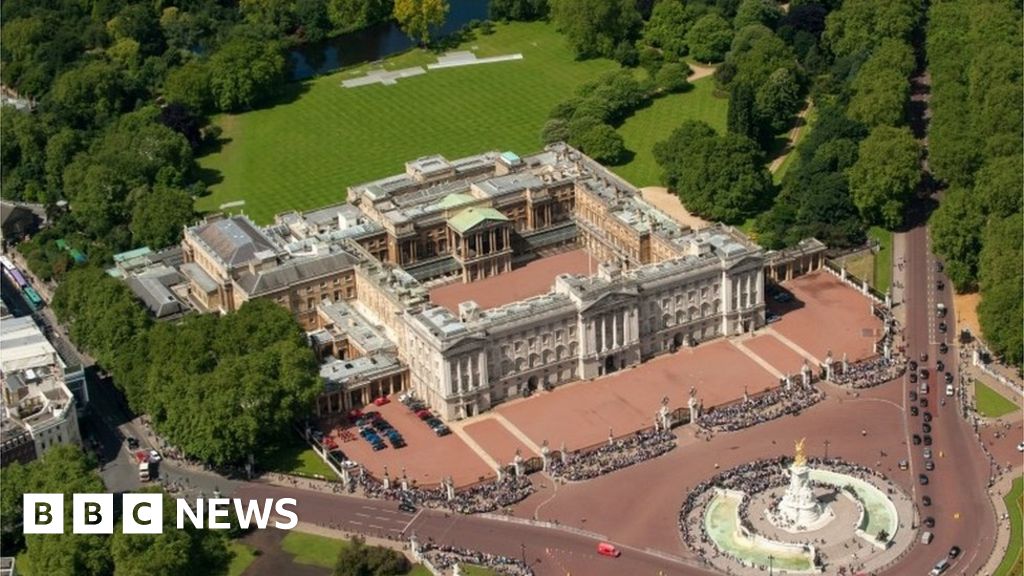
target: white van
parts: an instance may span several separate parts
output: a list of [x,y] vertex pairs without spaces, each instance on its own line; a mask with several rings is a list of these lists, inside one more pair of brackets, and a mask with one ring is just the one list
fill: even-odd
[[955,393],[954,387],[951,383],[946,386],[946,396],[952,397]]
[[942,574],[949,568],[950,564],[948,558],[944,558],[937,563],[930,572],[928,576],[938,576]]
[[920,394],[925,395],[927,395],[929,391],[929,387],[927,381],[922,380],[920,383],[919,388]]

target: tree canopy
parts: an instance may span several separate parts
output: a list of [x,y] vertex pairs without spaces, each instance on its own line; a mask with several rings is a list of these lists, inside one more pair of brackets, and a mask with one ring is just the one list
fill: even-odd
[[643,24],[634,0],[550,0],[550,10],[552,19],[559,30],[563,32],[578,57],[587,58],[600,56],[613,57],[616,49],[622,43],[631,44],[638,37]]
[[663,171],[663,183],[676,192],[688,210],[705,218],[732,223],[738,223],[758,213],[770,202],[773,192],[770,176],[764,166],[762,154],[758,146],[748,138],[735,134],[717,135],[711,127],[700,121],[686,121],[665,140],[656,144],[654,151],[655,157]]
[[849,182],[854,202],[865,221],[892,229],[902,224],[906,205],[911,198],[921,178],[920,161],[921,148],[909,130],[881,125],[872,130],[859,146],[857,162],[849,169]]
[[430,27],[442,25],[449,10],[448,0],[394,0],[394,17],[404,32],[424,45],[428,44],[430,40]]
[[721,61],[724,57],[732,40],[733,32],[731,24],[721,16],[715,13],[709,13],[697,20],[688,30],[686,36],[686,43],[692,56],[698,61],[708,63]]

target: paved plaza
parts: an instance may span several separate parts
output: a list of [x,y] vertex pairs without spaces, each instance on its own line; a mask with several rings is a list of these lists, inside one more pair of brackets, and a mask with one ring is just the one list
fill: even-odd
[[481,309],[489,309],[549,292],[557,276],[562,273],[587,275],[596,271],[598,262],[591,259],[585,250],[577,249],[536,260],[510,272],[469,283],[453,283],[430,291],[430,300],[458,315],[458,306],[462,301],[474,300]]

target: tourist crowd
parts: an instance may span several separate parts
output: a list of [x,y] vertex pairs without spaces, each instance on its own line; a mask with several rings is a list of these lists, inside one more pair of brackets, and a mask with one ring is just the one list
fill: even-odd
[[590,451],[566,455],[565,460],[553,458],[549,466],[549,473],[554,477],[569,481],[581,481],[591,479],[659,456],[673,449],[676,445],[676,437],[669,431],[657,431],[652,429],[639,432],[627,438],[613,441]]
[[847,364],[845,369],[836,370],[833,376],[833,381],[837,384],[849,386],[856,389],[870,388],[893,380],[902,376],[906,369],[906,359],[901,356],[895,356],[890,359],[881,356]]
[[496,573],[508,576],[533,576],[534,572],[527,564],[520,560],[510,557],[486,553],[445,545],[437,545],[428,542],[421,545],[418,552],[436,568],[443,571],[453,568],[456,564],[481,566],[487,568]]
[[801,382],[782,386],[749,398],[738,401],[730,405],[714,407],[699,416],[697,422],[702,429],[713,431],[736,431],[787,415],[794,415],[824,399],[824,393],[812,384],[805,384]]
[[458,513],[467,514],[489,512],[510,506],[526,498],[535,490],[527,476],[518,477],[513,474],[504,474],[501,479],[481,483],[469,488],[451,491],[453,496],[450,500],[447,488],[443,485],[431,488],[421,488],[414,486],[402,487],[399,481],[391,481],[389,487],[385,487],[384,483],[368,474],[363,474],[358,477],[358,482],[367,497],[408,502],[415,505],[436,508],[448,509]]

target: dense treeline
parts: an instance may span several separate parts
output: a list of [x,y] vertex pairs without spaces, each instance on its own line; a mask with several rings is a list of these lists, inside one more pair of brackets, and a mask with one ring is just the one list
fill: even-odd
[[251,454],[257,458],[287,435],[296,418],[307,415],[320,388],[316,359],[305,341],[304,335],[288,311],[265,299],[248,302],[237,312],[228,316],[196,315],[177,323],[152,323],[125,285],[93,267],[72,270],[58,288],[52,306],[60,321],[68,327],[70,338],[92,355],[111,373],[134,411],[149,414],[155,428],[185,454],[218,465],[243,463]]
[[0,523],[4,527],[3,544],[5,552],[12,555],[24,548],[26,552],[18,555],[18,569],[27,574],[44,574],[52,576],[97,576],[128,575],[177,576],[181,574],[213,574],[225,570],[230,560],[226,537],[228,533],[190,528],[177,530],[174,511],[174,499],[164,497],[164,528],[162,534],[144,535],[124,535],[118,520],[113,535],[94,535],[72,534],[68,526],[62,535],[23,535],[21,530],[23,493],[64,494],[64,513],[69,516],[72,503],[71,495],[77,493],[101,493],[106,490],[93,462],[78,446],[60,445],[51,449],[39,459],[24,466],[16,462],[6,467],[0,473],[4,489],[0,494]]
[[1022,308],[1024,279],[1022,247],[1021,192],[1024,186],[1024,144],[1021,139],[1022,111],[1024,104],[1022,18],[1019,3],[997,0],[982,1],[952,0],[934,3],[929,11],[927,57],[932,79],[932,118],[929,137],[929,162],[934,176],[949,186],[931,220],[931,237],[935,251],[944,258],[947,273],[958,291],[980,290],[981,298],[978,313],[983,335],[993,351],[1012,364],[1020,365],[1024,351],[1021,330],[1024,319]]

